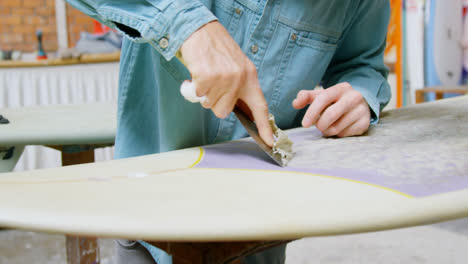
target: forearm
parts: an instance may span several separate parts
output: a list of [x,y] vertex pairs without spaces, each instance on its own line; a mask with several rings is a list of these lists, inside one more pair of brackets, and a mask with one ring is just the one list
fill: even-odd
[[383,61],[384,53],[386,42],[386,35],[388,24],[390,11],[388,1],[384,0],[374,0],[372,1],[365,1],[360,4],[359,8],[341,40],[338,44],[337,51],[323,79],[323,83],[325,87],[330,87],[339,83],[346,82],[350,83],[353,89],[359,91],[367,102],[371,109],[372,123],[376,123],[380,112],[390,99],[391,95],[390,88],[386,80],[388,74],[388,70]]

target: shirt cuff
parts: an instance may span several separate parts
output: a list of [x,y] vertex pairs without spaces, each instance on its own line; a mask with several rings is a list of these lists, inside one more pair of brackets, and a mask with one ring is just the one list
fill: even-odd
[[145,42],[150,44],[167,60],[171,60],[179,49],[184,41],[195,31],[206,24],[217,19],[208,8],[198,1],[186,0],[180,0],[176,1],[161,1],[156,4],[146,6],[155,14],[149,19],[141,19],[141,17],[130,16],[122,12],[108,8],[100,8],[99,13],[106,21],[111,24],[134,42]]
[[370,120],[370,124],[374,124],[378,123],[379,119],[380,109],[380,104],[375,96],[368,91],[369,90],[362,87],[352,85],[353,89],[356,90],[361,93],[363,97],[366,101],[370,109],[371,115]]

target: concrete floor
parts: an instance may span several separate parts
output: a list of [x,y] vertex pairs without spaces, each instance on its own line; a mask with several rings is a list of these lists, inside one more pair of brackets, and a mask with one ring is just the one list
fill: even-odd
[[[310,264],[314,263],[331,264],[377,263],[382,264],[399,263],[420,264],[449,264],[468,263],[468,219],[463,219],[435,225],[364,234],[303,239],[290,243],[287,250],[287,264]],[[64,236],[12,230],[2,230],[0,234],[0,264],[13,264],[34,263],[57,264],[66,262],[65,249],[65,240]],[[101,264],[113,264],[113,241],[108,239],[100,240]]]

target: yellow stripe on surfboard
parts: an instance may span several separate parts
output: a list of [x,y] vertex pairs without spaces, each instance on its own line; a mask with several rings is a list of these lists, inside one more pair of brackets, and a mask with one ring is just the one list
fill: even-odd
[[310,175],[322,177],[330,178],[338,180],[342,180],[355,183],[362,184],[374,187],[388,191],[404,196],[408,198],[414,198],[414,197],[408,194],[386,187],[370,183],[340,177],[336,176],[324,175],[319,174],[302,172],[290,171],[271,170],[257,169],[251,169],[229,168],[195,168],[198,169],[203,169],[224,170],[235,170],[250,171],[254,171],[275,172],[283,172],[299,174]]

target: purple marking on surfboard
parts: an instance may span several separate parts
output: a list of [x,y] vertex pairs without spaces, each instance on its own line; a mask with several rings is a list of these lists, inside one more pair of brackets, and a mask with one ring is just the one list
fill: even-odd
[[[315,168],[304,168],[287,166],[283,168],[273,163],[269,157],[252,141],[239,141],[225,143],[204,147],[204,156],[201,162],[194,167],[200,168],[221,168],[244,169],[262,170],[285,171],[307,173],[323,175],[359,181],[384,187],[417,197],[421,197],[460,190],[468,188],[468,177],[441,175],[441,180],[436,182],[428,182],[423,184],[417,183],[404,183],[400,181],[396,183],[395,178],[386,176],[374,171],[369,171],[364,169],[346,168],[342,168],[338,167],[333,169]],[[296,142],[300,142],[312,135],[306,135],[302,133],[296,133],[289,136]]]

